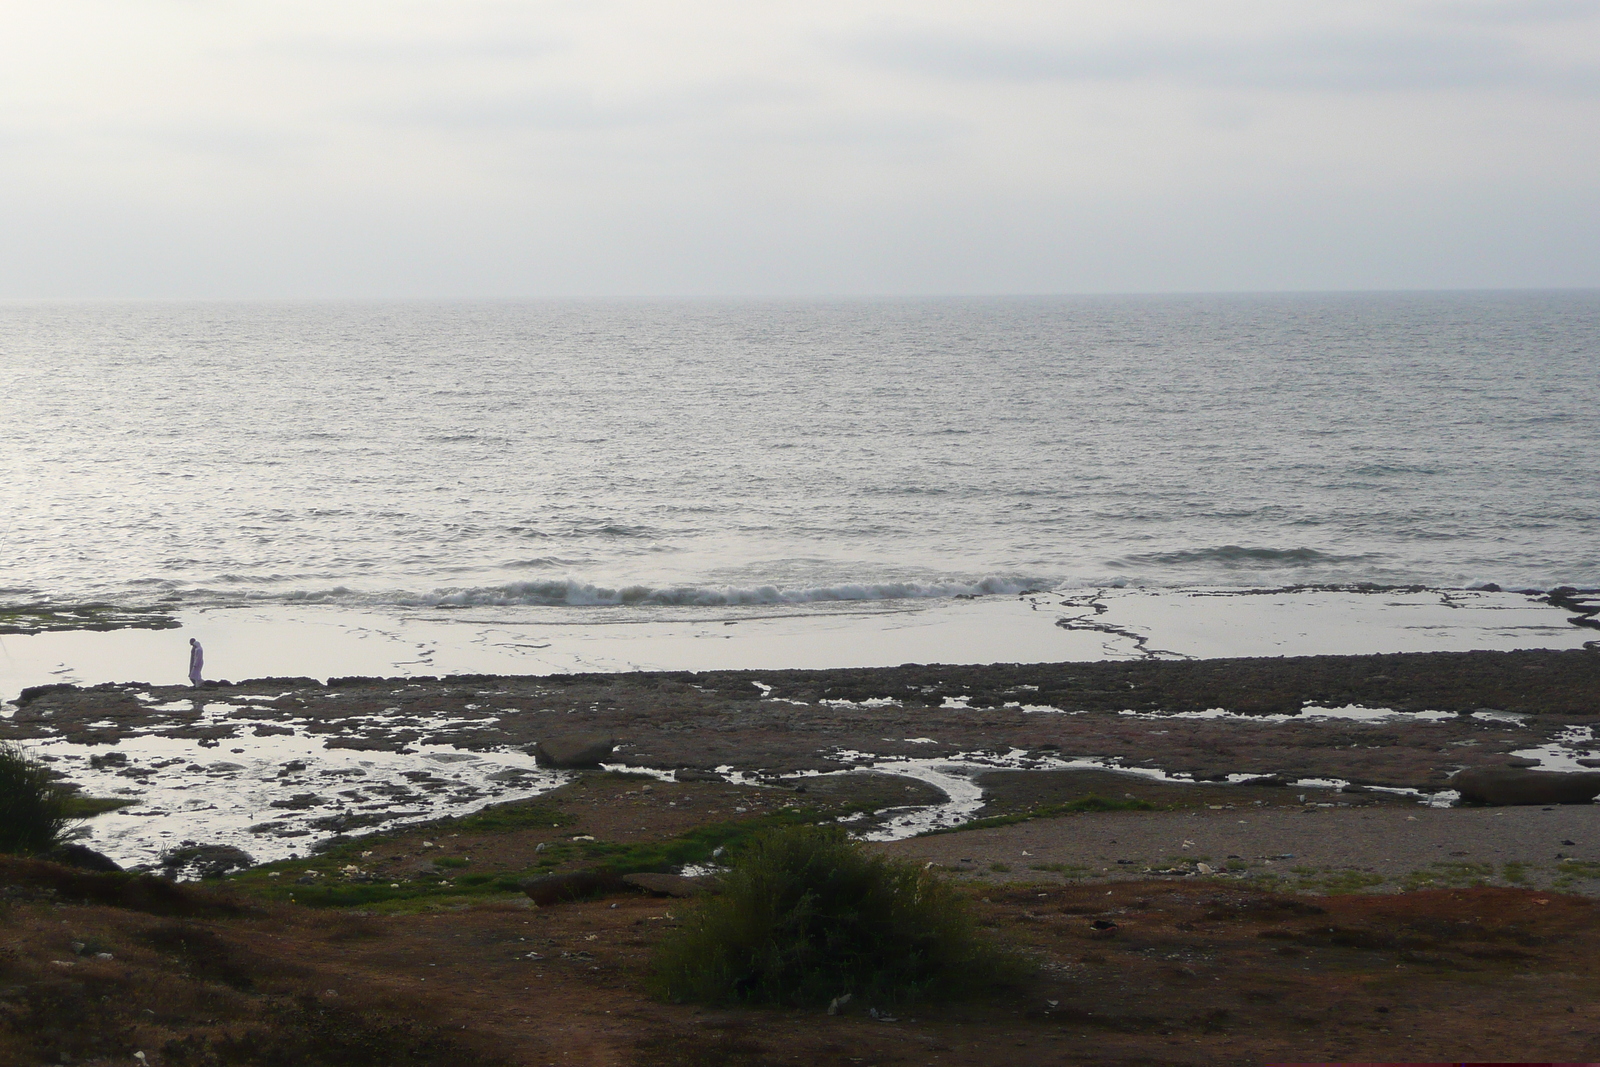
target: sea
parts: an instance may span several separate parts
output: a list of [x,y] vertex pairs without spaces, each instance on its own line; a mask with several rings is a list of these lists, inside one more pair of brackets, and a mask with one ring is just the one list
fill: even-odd
[[0,607],[99,604],[192,611],[248,606],[259,612],[324,604],[379,613],[494,608],[567,620],[692,618],[696,612],[930,602],[1051,590],[1391,586],[1536,588],[1600,586],[1600,291],[1514,291],[785,301],[0,303],[0,500],[4,515]]

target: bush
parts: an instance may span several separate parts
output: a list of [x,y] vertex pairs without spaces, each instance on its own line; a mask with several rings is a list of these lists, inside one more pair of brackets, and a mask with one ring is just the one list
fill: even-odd
[[28,854],[43,852],[64,841],[68,830],[76,821],[69,811],[70,794],[52,780],[50,772],[21,747],[11,743],[0,743],[0,852]]
[[702,898],[656,951],[653,979],[656,994],[675,1001],[728,1002],[821,1005],[845,993],[878,1007],[920,998],[959,996],[1018,977],[1026,968],[1018,956],[979,937],[965,900],[952,886],[916,866],[868,854],[838,827],[774,829],[756,838],[740,852],[719,896]]

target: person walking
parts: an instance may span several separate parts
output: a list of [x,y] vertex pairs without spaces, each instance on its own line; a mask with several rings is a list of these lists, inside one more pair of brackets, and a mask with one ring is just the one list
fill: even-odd
[[196,638],[190,638],[189,680],[196,687],[203,686],[203,648]]

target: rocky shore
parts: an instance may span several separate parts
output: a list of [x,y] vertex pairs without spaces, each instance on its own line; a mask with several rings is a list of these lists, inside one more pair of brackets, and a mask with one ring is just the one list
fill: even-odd
[[[578,731],[614,737],[617,762],[635,767],[716,769],[766,775],[829,770],[875,758],[952,756],[960,752],[1026,750],[1095,755],[1207,779],[1236,773],[1329,777],[1422,789],[1437,784],[1459,766],[1505,762],[1505,755],[1600,717],[1600,653],[1587,650],[1409,654],[1379,656],[967,666],[911,665],[883,669],[420,678],[268,678],[190,688],[139,685],[47,686],[24,690],[0,728],[0,738],[29,741],[59,739],[92,748],[146,735],[222,743],[303,731],[330,747],[401,753],[416,745],[446,745],[473,752],[531,745],[542,738]],[[1335,725],[1308,710],[1347,707],[1395,711],[1380,722],[1355,719]],[[207,705],[226,705],[226,715],[207,714]],[[1415,713],[1455,713],[1455,721]]]
[[[1413,799],[1439,793],[1461,767],[1566,766],[1597,754],[1586,747],[1600,711],[1600,653],[1577,650],[969,666],[913,665],[879,669],[422,678],[268,678],[196,689],[130,684],[28,688],[0,724],[0,738],[31,744],[66,778],[90,792],[125,797],[130,806],[95,822],[103,846],[118,827],[147,854],[183,840],[204,840],[286,854],[318,837],[540,794],[566,780],[560,770],[539,766],[533,753],[540,742],[601,740],[616,747],[606,764],[686,780],[695,776],[793,786],[806,776],[866,768],[908,774],[966,802],[943,824],[996,813],[997,795],[977,775],[1000,768],[1043,771],[1095,767],[1141,772],[1153,780],[1221,783],[1254,777],[1264,784],[1407,791]],[[1007,811],[1051,801],[1046,775],[1008,786]],[[909,820],[897,836],[939,823]]]

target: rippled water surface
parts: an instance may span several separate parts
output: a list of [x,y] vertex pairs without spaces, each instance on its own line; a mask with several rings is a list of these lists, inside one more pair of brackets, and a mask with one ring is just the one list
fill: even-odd
[[709,304],[68,304],[0,306],[0,393],[6,530],[0,601],[322,599],[384,604],[721,604],[927,596],[1113,583],[1259,585],[1304,582],[1600,584],[1600,294],[1527,293]]

